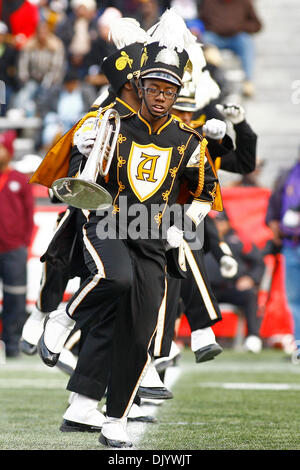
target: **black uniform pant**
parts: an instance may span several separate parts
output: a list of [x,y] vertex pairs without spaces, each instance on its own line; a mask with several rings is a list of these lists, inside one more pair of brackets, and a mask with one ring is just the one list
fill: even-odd
[[69,380],[67,387],[68,390],[84,395],[99,401],[101,400],[107,387],[112,365],[112,341],[118,306],[124,307],[126,299],[125,294],[122,300],[117,297],[101,304],[98,308],[95,307],[93,316],[95,321],[90,322],[81,329],[80,345],[77,363],[74,371]]
[[197,250],[192,252],[194,267],[193,265],[194,271],[190,279],[184,279],[181,283],[181,295],[184,306],[184,312],[190,325],[191,331],[195,331],[198,329],[202,329],[213,325],[222,319],[221,312],[219,307],[218,300],[213,290],[209,280],[204,260],[204,254],[202,250]]
[[189,250],[189,257],[192,267],[188,265],[188,275],[186,279],[178,279],[168,276],[168,284],[165,319],[163,337],[160,346],[160,354],[157,353],[157,338],[155,338],[154,349],[156,352],[155,356],[168,356],[170,351],[171,343],[171,339],[174,336],[175,322],[178,317],[179,308],[185,313],[192,332],[193,331],[211,326],[222,319],[221,313],[216,296],[213,291],[208,278],[206,267],[204,261],[204,255],[202,250]]
[[180,316],[181,310],[180,292],[181,286],[181,279],[173,278],[167,274],[166,292],[165,293],[166,298],[165,302],[162,306],[164,310],[160,310],[157,331],[155,336],[151,344],[150,351],[151,355],[156,358],[161,357],[165,357],[169,355],[172,342],[174,338],[175,321]]
[[[72,208],[75,216],[73,239],[77,241],[74,244],[74,251],[71,250],[71,256],[68,263],[64,268],[55,266],[45,257],[39,293],[36,304],[39,310],[45,313],[47,313],[57,309],[58,305],[62,302],[64,293],[68,284],[69,280],[75,277],[80,277],[83,279],[90,274],[85,266],[82,251],[83,247],[82,242],[82,228],[87,219],[80,210]],[[66,213],[65,212],[58,214],[57,222],[57,226]]]
[[[124,240],[98,239],[97,234],[97,224],[100,219],[93,215],[83,229],[84,252],[85,262],[91,274],[80,287],[67,305],[67,312],[77,323],[80,327],[90,321],[94,314],[109,318],[109,302],[116,303],[116,314],[113,335],[109,352],[111,357],[108,388],[107,393],[107,412],[108,416],[121,417],[128,413],[144,371],[149,360],[148,349],[157,326],[158,314],[165,290],[165,250],[162,240]],[[111,306],[111,313],[115,307]],[[96,365],[101,368],[101,363]]]
[[58,305],[62,302],[64,293],[66,289],[67,285],[69,281],[69,275],[68,271],[59,270],[54,267],[49,263],[46,260],[43,264],[43,270],[39,293],[36,304],[39,310],[45,313],[51,312],[57,309]]
[[245,317],[248,331],[247,335],[252,335],[259,336],[260,321],[261,321],[257,315],[258,305],[258,298],[257,289],[254,288],[245,290],[239,290],[234,287],[223,287],[225,288],[214,286],[214,292],[219,302],[229,303],[238,306],[241,310]]

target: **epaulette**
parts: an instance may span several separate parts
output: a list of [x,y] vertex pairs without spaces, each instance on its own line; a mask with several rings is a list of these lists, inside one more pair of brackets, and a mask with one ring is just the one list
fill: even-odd
[[[83,125],[85,121],[91,117],[97,117],[99,111],[100,105],[97,109],[96,107],[95,110],[89,111],[77,124],[74,130],[73,135],[74,136],[78,129]],[[114,101],[108,105],[101,110],[101,114],[102,114],[107,110],[115,106],[115,101]]]
[[207,115],[203,114],[195,120],[192,120],[190,125],[191,125],[192,128],[196,128],[201,127],[205,124],[206,120],[206,116]]
[[201,141],[203,140],[203,136],[196,130],[194,129],[190,126],[185,123],[181,120],[179,121],[177,121],[180,128],[185,131],[189,132],[197,136],[197,138]]

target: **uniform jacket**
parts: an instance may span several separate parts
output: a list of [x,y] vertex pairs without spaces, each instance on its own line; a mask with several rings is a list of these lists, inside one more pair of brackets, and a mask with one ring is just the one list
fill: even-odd
[[[113,210],[118,216],[120,195],[127,195],[128,206],[137,203],[142,203],[146,205],[155,204],[158,208],[157,213],[148,212],[158,225],[168,204],[177,202],[181,186],[185,181],[190,191],[189,195],[192,199],[194,193],[199,200],[214,202],[217,185],[217,177],[207,160],[202,176],[199,171],[199,145],[202,141],[202,137],[196,132],[175,120],[170,116],[167,122],[154,135],[146,121],[121,100],[117,98],[113,104],[120,114],[122,123],[118,143],[108,179],[99,178],[97,182],[106,188],[113,197]],[[69,263],[70,250],[66,252],[66,245],[59,252],[59,240],[68,240],[67,244],[70,248],[72,236],[75,232],[74,223],[73,209],[69,209],[70,214],[60,225],[42,260],[47,260],[55,264],[57,259],[61,267]],[[68,175],[72,176],[82,169],[82,156],[74,145],[68,164]],[[72,133],[86,121],[88,116],[95,115],[96,111],[92,111],[72,129]],[[138,143],[135,142],[136,130],[138,126],[139,131],[138,136]],[[199,193],[199,182],[202,178],[202,185]],[[160,158],[163,163],[157,163]]]
[[32,191],[25,175],[15,170],[7,170],[9,171],[0,173],[0,210],[1,220],[0,243],[0,253],[8,252],[23,246],[29,247],[33,230],[33,223],[34,201]]
[[277,181],[269,199],[266,217],[266,222],[267,226],[273,220],[280,222],[280,227],[283,237],[284,244],[290,245],[299,244],[300,238],[300,225],[298,224],[286,225],[284,217],[287,211],[291,210],[298,214],[300,213],[300,160],[291,168],[281,172],[281,174]]

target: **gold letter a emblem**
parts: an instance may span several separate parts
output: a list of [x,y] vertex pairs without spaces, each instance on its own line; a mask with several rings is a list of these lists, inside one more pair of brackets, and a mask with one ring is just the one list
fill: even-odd
[[[142,153],[140,157],[144,159],[138,164],[137,171],[136,179],[155,183],[158,179],[154,179],[154,174],[156,166],[157,160],[158,159],[160,155],[153,156]],[[152,162],[150,164],[150,168],[145,168],[145,166],[148,162]],[[143,175],[148,175],[148,177],[147,177]]]

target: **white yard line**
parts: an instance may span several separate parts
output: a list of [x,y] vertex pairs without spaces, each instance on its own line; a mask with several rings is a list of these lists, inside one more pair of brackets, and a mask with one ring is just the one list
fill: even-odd
[[[300,390],[300,384],[290,383],[267,383],[245,382],[199,382],[196,386],[203,388],[216,388],[236,390],[260,390],[277,391]],[[10,378],[0,379],[0,389],[65,389],[66,381],[64,377],[60,379],[49,380],[45,379],[18,379]],[[160,407],[164,402],[164,400],[158,400],[151,402],[152,401],[143,400],[143,410],[148,411],[150,416],[155,416]],[[172,389],[172,387],[168,385],[167,389]]]
[[300,384],[288,383],[260,383],[244,382],[238,383],[231,382],[233,383],[211,382],[204,382],[196,384],[200,387],[203,388],[209,387],[207,388],[218,388],[236,390],[260,390],[277,391],[300,390]]
[[0,389],[59,389],[57,390],[65,389],[66,385],[66,381],[63,377],[60,381],[60,379],[49,380],[45,379],[19,379],[9,378],[1,379],[0,377]]

